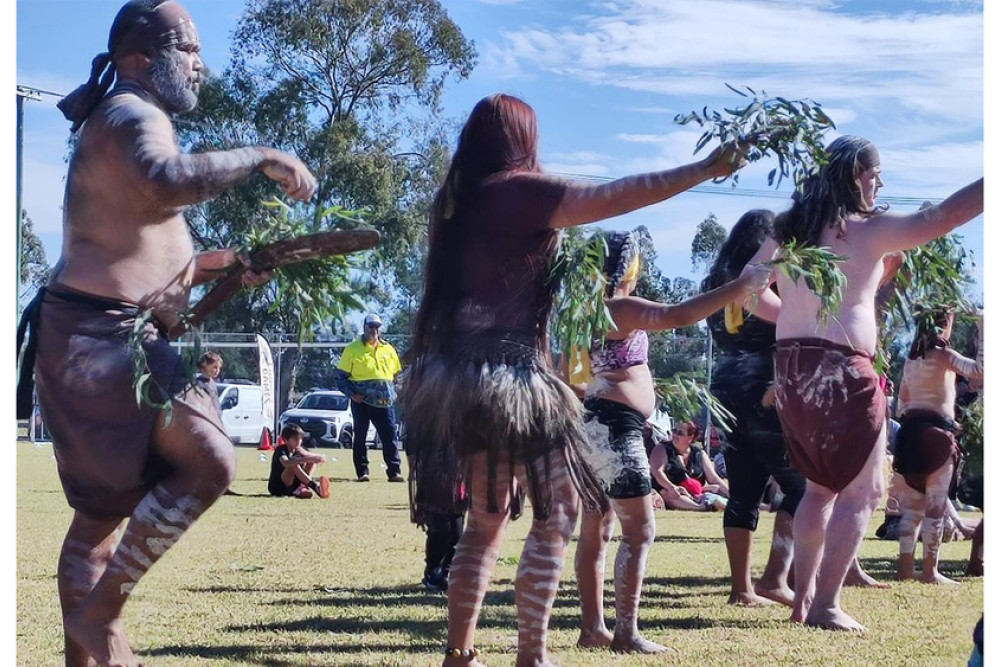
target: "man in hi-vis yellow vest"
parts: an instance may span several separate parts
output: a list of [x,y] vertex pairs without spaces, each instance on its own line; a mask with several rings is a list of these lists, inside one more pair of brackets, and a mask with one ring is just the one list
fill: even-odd
[[365,442],[370,422],[375,427],[382,444],[389,482],[405,482],[401,473],[399,452],[395,429],[395,419],[392,407],[396,397],[394,378],[401,368],[397,353],[391,344],[380,339],[381,318],[372,312],[365,317],[363,337],[348,344],[341,355],[336,374],[337,387],[350,397],[353,422],[353,459],[358,481],[370,482],[368,454]]

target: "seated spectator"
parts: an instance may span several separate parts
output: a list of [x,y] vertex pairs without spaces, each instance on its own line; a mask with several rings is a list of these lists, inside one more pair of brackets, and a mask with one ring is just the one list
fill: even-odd
[[[726,499],[703,486],[698,479],[678,471],[677,451],[671,441],[680,439],[690,447],[691,437],[686,433],[695,427],[690,422],[676,426],[686,434],[682,436],[665,434],[655,425],[647,422],[644,435],[649,456],[653,488],[661,497],[666,508],[684,511],[720,511],[726,507]],[[712,465],[703,450],[696,448],[711,467]],[[712,473],[718,478],[713,468]]]
[[268,488],[270,494],[278,497],[291,496],[303,499],[311,498],[314,491],[321,498],[329,498],[329,479],[324,476],[319,477],[318,482],[311,477],[316,465],[326,462],[326,457],[320,454],[315,454],[304,448],[302,444],[305,433],[300,427],[294,424],[288,424],[282,430],[280,436],[282,441],[275,450],[272,459]]

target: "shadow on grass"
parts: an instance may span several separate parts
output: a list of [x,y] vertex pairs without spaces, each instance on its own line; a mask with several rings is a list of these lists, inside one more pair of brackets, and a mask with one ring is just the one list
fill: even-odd
[[[239,644],[212,646],[172,646],[153,649],[147,655],[191,655],[196,657],[243,660],[271,667],[297,667],[308,663],[290,662],[277,656],[289,653],[335,652],[342,653],[383,651],[397,653],[401,650],[436,651],[446,639],[447,629],[446,597],[412,586],[359,588],[343,587],[318,591],[292,587],[244,588],[230,586],[186,587],[187,592],[198,594],[245,593],[258,597],[261,592],[291,595],[288,599],[270,601],[270,605],[307,607],[328,615],[313,614],[303,617],[278,621],[230,625],[223,628],[225,632],[261,637],[284,633],[332,633],[343,637],[345,642],[323,646],[307,645],[298,647]],[[643,614],[643,626],[663,630],[730,628],[739,629],[780,629],[787,625],[781,621],[758,619],[715,619],[701,614],[666,618],[659,610],[689,608],[682,598],[701,597],[708,593],[692,591],[675,592],[677,588],[725,587],[726,577],[652,577],[645,595],[648,603]],[[513,630],[517,627],[515,596],[511,578],[499,578],[492,585],[498,589],[486,593],[479,628]],[[554,604],[554,613],[548,626],[555,630],[574,630],[579,628],[579,595],[575,586],[563,584]],[[402,643],[382,644],[360,641],[358,637],[377,637],[385,632],[404,636]],[[613,614],[613,591],[609,581],[604,595],[610,619]],[[423,607],[424,618],[415,618],[412,607]]]
[[300,654],[378,652],[397,654],[402,651],[435,652],[440,649],[441,642],[412,642],[404,647],[397,643],[337,644],[276,646],[272,645],[267,646],[244,644],[193,646],[194,645],[172,645],[136,652],[142,657],[160,657],[164,656],[193,657],[246,662],[264,667],[312,667],[313,663],[306,658],[291,660],[275,657],[284,654]]
[[[864,570],[877,580],[888,582],[896,582],[897,557],[873,557],[871,558],[861,558],[860,562]],[[966,575],[967,560],[961,559],[939,560],[939,572],[948,577],[960,581],[974,581],[981,578]],[[918,569],[920,561],[918,556]]]
[[667,588],[679,587],[686,588],[694,588],[728,586],[730,582],[728,577],[723,576],[717,577],[695,576],[657,577],[646,576],[644,580],[644,596],[647,587],[656,586],[661,586]]
[[660,542],[686,544],[710,544],[723,543],[725,538],[721,537],[682,536],[671,535],[660,535],[655,538],[655,542]]

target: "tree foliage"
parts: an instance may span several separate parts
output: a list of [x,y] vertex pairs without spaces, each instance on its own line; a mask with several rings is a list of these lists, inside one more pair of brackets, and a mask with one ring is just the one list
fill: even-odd
[[[426,238],[426,212],[447,160],[445,127],[440,118],[440,95],[448,76],[467,77],[475,61],[475,50],[436,0],[251,0],[236,28],[230,66],[218,77],[211,77],[203,88],[199,108],[178,128],[181,140],[193,150],[210,150],[257,144],[274,146],[300,156],[318,179],[317,193],[311,204],[321,211],[334,205],[367,210],[366,221],[383,234],[381,246],[355,285],[365,298],[385,302],[396,280],[393,269],[404,264],[394,261],[419,251]],[[190,212],[189,222],[195,237],[205,249],[229,245],[266,220],[259,203],[277,194],[277,186],[262,179],[255,179]],[[293,311],[281,308],[269,314],[274,294],[247,296],[216,318],[219,327],[295,332],[298,322]]]
[[37,289],[47,284],[51,270],[47,260],[43,244],[34,231],[32,222],[26,211],[22,210],[20,284],[31,290]]
[[932,318],[936,310],[951,309],[957,314],[951,342],[955,348],[963,352],[973,348],[976,337],[973,310],[968,292],[973,282],[971,271],[975,261],[972,255],[964,246],[963,238],[956,234],[949,234],[906,252],[902,265],[894,279],[879,292],[880,312],[880,331],[877,361],[878,369],[889,371],[891,377],[900,378],[907,350],[915,330],[915,320],[922,318]]
[[[249,145],[269,145],[299,156],[317,178],[317,193],[309,205],[321,212],[333,206],[366,211],[365,222],[379,231],[382,239],[378,250],[351,273],[353,291],[363,300],[389,306],[391,294],[399,294],[396,304],[419,301],[420,282],[414,279],[415,261],[425,251],[428,207],[447,165],[451,130],[441,118],[440,97],[448,78],[467,78],[476,61],[475,48],[436,0],[250,0],[235,30],[230,62],[221,75],[210,76],[202,88],[198,109],[177,125],[179,140],[191,151],[217,150]],[[267,213],[260,203],[279,194],[277,186],[263,178],[254,178],[210,202],[188,210],[188,224],[200,249],[236,246],[252,230],[267,225]],[[274,284],[262,290],[241,293],[206,322],[206,330],[298,333],[301,321],[295,308],[281,300]],[[282,384],[290,393],[298,350],[286,350],[282,360]],[[329,322],[325,333],[348,334],[341,322]],[[336,228],[349,229],[359,223],[338,219]]]
[[710,212],[706,218],[699,224],[692,242],[691,250],[692,266],[695,271],[707,272],[713,263],[728,235],[727,231],[718,221],[714,213]]

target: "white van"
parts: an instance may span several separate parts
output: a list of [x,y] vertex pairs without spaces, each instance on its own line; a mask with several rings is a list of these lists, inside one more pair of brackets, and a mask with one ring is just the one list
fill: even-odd
[[263,388],[259,385],[228,383],[217,383],[220,405],[222,412],[222,422],[228,436],[236,443],[259,443],[264,426],[271,428],[272,424],[265,424],[263,418]]

